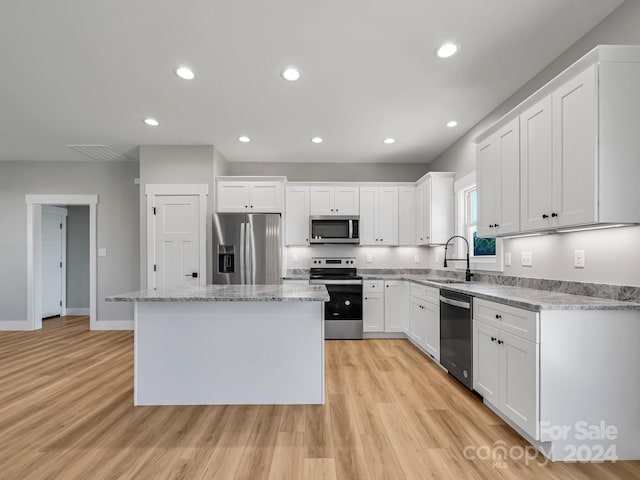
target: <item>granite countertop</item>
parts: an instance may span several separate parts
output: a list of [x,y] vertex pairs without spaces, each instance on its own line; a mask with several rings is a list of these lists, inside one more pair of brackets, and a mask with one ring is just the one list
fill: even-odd
[[111,302],[222,302],[232,301],[236,302],[249,301],[272,302],[304,302],[329,301],[330,297],[324,285],[278,284],[274,285],[213,285],[169,288],[154,290],[145,290],[121,294],[108,297],[104,300]]

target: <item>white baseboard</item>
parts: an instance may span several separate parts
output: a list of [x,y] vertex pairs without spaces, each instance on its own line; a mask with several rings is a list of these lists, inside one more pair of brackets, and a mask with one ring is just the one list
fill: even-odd
[[402,332],[363,332],[363,339],[387,339],[408,338],[406,334]]
[[88,315],[90,314],[90,310],[87,306],[82,308],[66,308],[66,315],[75,316],[79,316]]
[[134,330],[134,320],[98,320],[91,326],[91,330]]
[[26,321],[0,321],[0,331],[32,331],[33,327]]

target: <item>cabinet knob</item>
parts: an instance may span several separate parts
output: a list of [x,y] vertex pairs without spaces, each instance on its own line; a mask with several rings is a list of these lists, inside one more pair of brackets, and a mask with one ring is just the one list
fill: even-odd
[[496,228],[500,226],[498,224],[494,224],[495,229]]
[[251,205],[250,208],[253,208],[253,205]]
[[542,217],[543,219],[547,219],[548,217],[548,215],[547,214],[543,214]]
[[245,205],[245,208],[248,208],[248,205]]
[[337,212],[340,210],[338,209],[334,210]]
[[490,223],[489,228],[493,228],[494,226],[495,225],[491,224]]
[[498,340],[498,344],[500,344],[500,345],[504,343],[502,340]]
[[368,300],[368,297],[365,297],[364,300]]
[[491,341],[494,342],[496,341],[496,338],[495,337],[491,337]]
[[559,216],[558,214],[554,212],[554,213],[551,214],[552,218],[553,216],[554,218]]
[[382,242],[383,240],[381,237],[380,241]]
[[331,209],[332,213],[334,210],[335,209]]
[[496,319],[501,319],[502,317],[501,315],[497,314],[495,316]]

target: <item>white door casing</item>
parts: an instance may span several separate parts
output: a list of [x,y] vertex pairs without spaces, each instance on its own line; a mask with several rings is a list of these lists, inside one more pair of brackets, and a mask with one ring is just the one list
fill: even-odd
[[[157,185],[149,184],[145,188],[147,200],[147,285],[149,289],[188,285],[206,285],[206,225],[208,185]],[[192,277],[193,272],[198,276]]]
[[45,205],[42,209],[41,247],[42,277],[41,283],[42,287],[42,318],[60,315],[65,315],[66,305],[66,226],[67,209]]

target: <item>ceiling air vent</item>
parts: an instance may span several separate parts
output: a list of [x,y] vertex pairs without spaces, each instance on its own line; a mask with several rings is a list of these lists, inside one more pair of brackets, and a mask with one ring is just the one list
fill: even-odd
[[112,161],[132,161],[132,159],[116,149],[107,145],[66,145],[67,147],[91,158],[95,160]]

